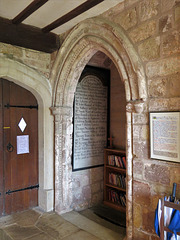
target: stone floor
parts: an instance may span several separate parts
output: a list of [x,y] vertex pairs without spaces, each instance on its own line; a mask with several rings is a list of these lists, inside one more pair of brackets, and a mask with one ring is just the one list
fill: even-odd
[[[72,212],[64,214],[60,216],[53,212],[49,213],[44,213],[37,208],[26,211],[8,216],[2,217],[0,219],[0,240],[57,240],[61,239],[66,240],[123,240],[125,236],[125,228],[117,227],[112,224],[100,219],[99,217],[93,215],[93,213],[89,212],[86,213],[86,217],[78,212]],[[90,218],[87,217],[89,214]]]
[[[110,208],[110,207],[106,205],[101,203],[88,209],[86,209],[80,212],[86,216],[86,213],[93,212],[91,213],[95,213],[96,216],[99,216],[109,222],[114,223],[114,225],[117,225],[125,228],[126,226],[126,213],[124,212],[117,211],[116,209]],[[89,218],[90,216],[88,213],[87,217]],[[93,217],[93,221],[95,219],[97,219]]]

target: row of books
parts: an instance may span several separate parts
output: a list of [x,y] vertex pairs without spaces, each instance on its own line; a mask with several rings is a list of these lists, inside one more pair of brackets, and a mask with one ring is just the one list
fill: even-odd
[[108,155],[108,165],[118,167],[125,169],[126,169],[126,157],[124,156],[110,155]]
[[109,201],[110,201],[116,204],[126,207],[126,197],[125,193],[122,193],[115,190],[109,189]]
[[115,185],[122,188],[126,189],[126,177],[123,175],[119,174],[109,173],[109,183],[113,185]]

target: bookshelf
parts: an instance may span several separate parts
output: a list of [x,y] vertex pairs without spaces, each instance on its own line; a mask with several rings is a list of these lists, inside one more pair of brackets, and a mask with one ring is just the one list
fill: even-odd
[[109,149],[107,147],[104,151],[104,204],[122,212],[126,212],[126,152],[123,150],[113,149]]

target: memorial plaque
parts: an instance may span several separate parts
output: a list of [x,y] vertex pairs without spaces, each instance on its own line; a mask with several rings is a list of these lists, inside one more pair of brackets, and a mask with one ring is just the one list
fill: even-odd
[[178,112],[159,112],[155,113],[150,113],[150,132],[151,154],[151,158],[159,159],[164,160],[180,162],[180,113]]
[[104,153],[104,148],[106,147],[107,139],[107,93],[108,87],[103,85],[101,80],[97,76],[93,75],[87,75],[78,83],[75,95],[74,112],[74,138],[73,161],[73,170],[78,170],[103,165]]

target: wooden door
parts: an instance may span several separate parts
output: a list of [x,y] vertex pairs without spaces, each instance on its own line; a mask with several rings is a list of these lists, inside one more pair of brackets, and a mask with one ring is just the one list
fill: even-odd
[[0,134],[1,134],[0,141],[0,193],[0,215],[5,215],[24,210],[38,205],[38,200],[38,125],[38,110],[37,101],[33,95],[27,90],[11,82],[1,79],[0,80],[0,92],[1,96],[0,103],[0,123],[1,127]]

